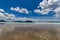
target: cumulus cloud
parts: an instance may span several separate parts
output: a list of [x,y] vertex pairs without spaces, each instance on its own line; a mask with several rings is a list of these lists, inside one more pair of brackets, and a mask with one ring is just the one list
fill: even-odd
[[21,13],[25,13],[28,14],[30,12],[25,8],[21,8],[17,7],[15,8],[11,7],[11,10],[16,11]]
[[[5,19],[9,19],[6,21],[14,21],[15,20],[16,21],[20,20],[22,21],[31,20],[35,20],[32,18],[20,17],[17,18],[14,14],[5,12],[5,10],[3,9],[1,9],[0,14],[0,18]],[[12,10],[16,10],[17,11],[21,9],[18,7],[16,8],[18,9],[14,8],[15,9],[11,8]],[[25,8],[24,10],[26,10]],[[23,9],[22,8],[22,10],[23,10]],[[13,19],[13,20],[12,20],[12,19]]]
[[0,13],[0,17],[5,17],[4,14]]
[[6,12],[5,11],[4,9],[0,9],[0,18],[5,18],[6,19],[10,18],[10,19],[15,17],[15,15],[11,13],[12,14],[10,14]]
[[60,14],[60,7],[59,7],[54,10],[54,11],[59,14]]
[[48,14],[50,10],[51,11],[53,11],[49,9],[39,10],[41,9],[37,9],[33,11],[36,13],[39,13],[45,15],[43,14]]
[[0,18],[10,19],[9,18],[11,19],[15,17],[15,15],[14,14],[4,13],[0,13]]
[[33,11],[37,13],[48,14],[48,12],[53,11],[57,14],[55,14],[56,18],[58,16],[60,16],[60,0],[44,0],[38,4],[40,5],[36,7],[39,8],[41,8],[41,10],[39,9],[40,10],[35,10]]
[[9,17],[10,19],[15,18],[15,15],[11,13],[12,14],[6,13],[5,12],[5,16],[8,20]]
[[60,7],[57,8],[53,11],[57,14],[53,15],[57,17],[57,18],[60,17]]
[[60,7],[60,0],[50,0],[46,1],[48,0],[43,0],[41,3],[40,2],[38,7],[41,7],[43,9],[49,8],[52,9],[58,7]]
[[4,10],[0,8],[0,12],[6,12]]

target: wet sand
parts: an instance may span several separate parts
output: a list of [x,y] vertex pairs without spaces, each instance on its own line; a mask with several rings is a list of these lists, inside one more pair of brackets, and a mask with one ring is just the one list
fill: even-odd
[[[0,40],[19,40],[19,39],[22,40],[60,40],[60,24],[48,24],[42,23],[44,24],[1,24],[0,27],[0,34],[2,32],[3,35],[1,35],[2,39],[1,37]],[[15,38],[16,35],[16,39]],[[42,38],[41,39],[41,37],[42,37]],[[37,39],[35,39],[35,38],[36,38]]]

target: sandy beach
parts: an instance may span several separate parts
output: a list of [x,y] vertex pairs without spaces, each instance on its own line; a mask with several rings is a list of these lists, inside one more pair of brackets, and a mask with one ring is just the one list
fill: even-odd
[[56,23],[50,24],[41,23],[39,24],[32,24],[26,23],[28,24],[22,23],[18,24],[0,24],[0,32],[1,36],[0,34],[0,40],[60,40],[60,24],[56,24],[58,23],[54,24]]

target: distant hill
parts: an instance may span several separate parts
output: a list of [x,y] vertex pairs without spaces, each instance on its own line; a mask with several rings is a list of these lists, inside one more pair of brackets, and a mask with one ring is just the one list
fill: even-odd
[[33,21],[27,20],[25,21],[13,21],[16,22],[20,22],[25,23],[23,22],[33,23]]
[[0,20],[0,22],[7,22],[4,20]]
[[32,22],[34,21],[26,20],[28,21],[24,21],[27,22]]

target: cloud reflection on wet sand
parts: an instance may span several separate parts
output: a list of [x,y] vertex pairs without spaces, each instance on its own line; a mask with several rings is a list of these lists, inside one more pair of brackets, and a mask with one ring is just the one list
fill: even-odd
[[0,28],[0,32],[1,36],[0,34],[0,40],[60,40],[60,25],[58,24],[5,24],[1,25],[2,27]]

